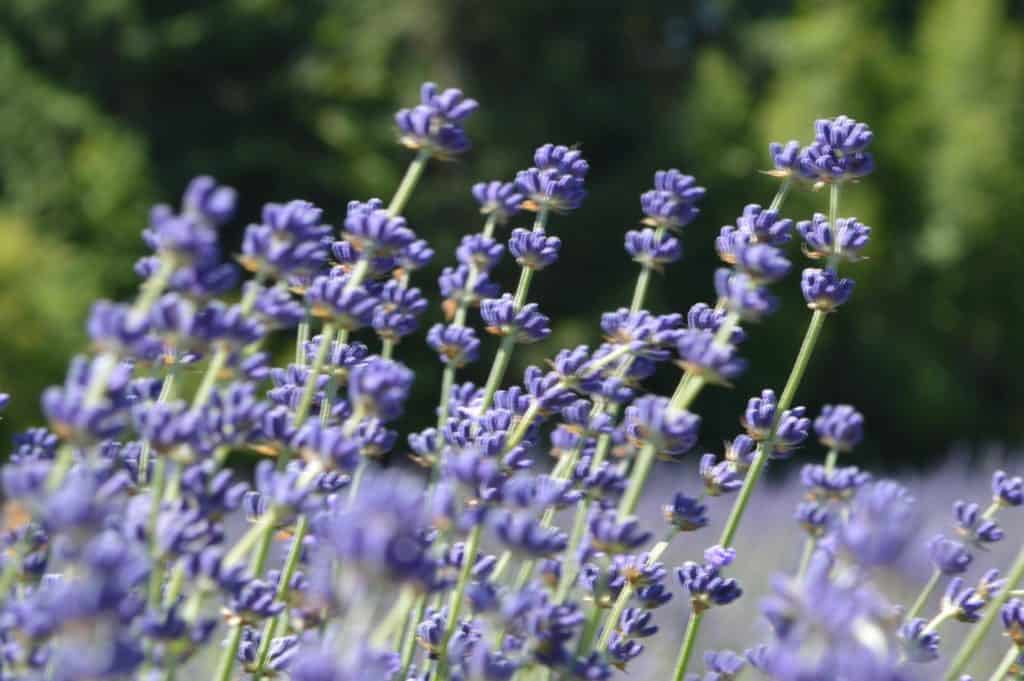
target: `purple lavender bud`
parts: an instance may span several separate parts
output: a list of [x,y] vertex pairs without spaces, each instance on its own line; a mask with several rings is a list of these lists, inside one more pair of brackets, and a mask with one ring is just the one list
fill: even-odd
[[371,358],[370,360],[353,368],[350,373],[349,390],[349,400],[356,409],[387,422],[400,416],[414,379],[412,371],[397,362],[378,358]]
[[325,470],[338,470],[350,472],[354,471],[360,460],[359,441],[345,433],[341,427],[323,426],[316,419],[305,424],[295,435],[292,442],[293,448],[302,454],[304,459],[318,461]]
[[1003,589],[1009,580],[1001,577],[998,569],[989,569],[980,578],[976,589],[979,596],[987,601]]
[[706,563],[711,566],[719,570],[730,565],[734,562],[736,555],[735,549],[724,547],[719,545],[715,545],[705,550],[703,555]]
[[778,177],[789,177],[796,176],[802,179],[812,181],[816,178],[813,173],[805,174],[800,163],[801,146],[799,142],[794,139],[784,144],[773,142],[769,144],[769,152],[773,162],[774,170],[768,173]]
[[652,228],[645,228],[641,230],[629,230],[625,236],[625,250],[632,256],[633,260],[656,271],[662,271],[664,266],[677,261],[682,257],[682,248],[678,239],[671,236],[658,236]]
[[973,560],[973,556],[964,544],[947,538],[941,535],[936,535],[928,544],[929,555],[935,568],[944,574],[950,575],[963,574]]
[[470,148],[470,142],[460,124],[479,107],[475,100],[465,97],[460,90],[452,88],[439,92],[436,84],[428,82],[421,87],[421,104],[411,109],[400,109],[394,117],[401,134],[401,143],[409,148],[426,150],[438,158],[446,159],[464,152]]
[[743,484],[743,479],[732,466],[730,462],[726,460],[716,463],[715,454],[706,453],[700,458],[699,473],[704,483],[705,491],[709,496],[719,496],[737,491]]
[[375,331],[381,338],[396,341],[414,332],[418,325],[418,320],[427,307],[427,302],[418,288],[405,286],[400,280],[390,279],[383,286],[377,296],[378,304],[374,310],[372,324]]
[[182,211],[185,217],[196,220],[205,222],[213,226],[219,226],[233,218],[237,202],[237,193],[235,189],[225,185],[219,185],[214,177],[208,176],[198,176],[190,181],[183,195],[182,204]]
[[134,427],[141,437],[150,443],[153,449],[159,452],[168,452],[180,446],[189,446],[196,442],[198,436],[197,429],[200,423],[201,415],[191,411],[183,400],[164,403],[149,403],[136,406],[133,410]]
[[744,658],[729,650],[707,651],[704,655],[704,660],[707,671],[705,678],[709,681],[733,681],[738,678],[746,663]]
[[724,458],[739,472],[747,470],[753,462],[756,455],[757,447],[757,442],[748,436],[741,434],[725,444]]
[[[723,323],[727,315],[726,311],[716,309],[704,303],[695,303],[687,312],[687,328],[694,330],[701,330],[717,332]],[[737,345],[745,341],[745,333],[741,327],[735,325],[727,341]]]
[[129,306],[102,300],[95,303],[91,309],[87,325],[87,331],[92,342],[97,351],[121,355],[130,355],[139,345],[150,329],[146,316],[135,318]]
[[815,121],[815,139],[822,144],[826,144],[845,154],[862,151],[870,144],[873,138],[873,133],[867,125],[844,115],[840,115],[833,119],[819,119]]
[[555,171],[562,174],[567,174],[581,179],[585,177],[589,169],[589,165],[583,157],[580,150],[561,145],[547,143],[536,149],[534,155],[534,165],[542,171]]
[[653,617],[651,612],[635,607],[625,608],[620,618],[618,629],[624,636],[632,638],[642,638],[652,636],[660,629],[653,622]]
[[648,609],[655,609],[667,603],[673,598],[673,595],[664,584],[658,583],[636,589],[636,596],[641,605]]
[[959,621],[969,623],[977,622],[980,618],[980,612],[986,604],[986,600],[980,597],[973,587],[963,588],[963,578],[955,577],[949,582],[942,599],[942,610],[948,612]]
[[500,294],[500,288],[498,284],[490,280],[486,273],[480,273],[473,281],[472,288],[470,288],[469,277],[469,268],[464,265],[460,265],[454,268],[450,267],[444,268],[438,280],[440,291],[443,297],[457,303],[464,302],[469,305],[478,304],[482,298],[491,298]]
[[527,391],[539,404],[542,411],[549,412],[560,409],[569,404],[575,399],[575,395],[564,384],[560,375],[554,371],[546,373],[534,366],[530,366],[525,370],[523,383]]
[[612,510],[596,510],[591,513],[588,523],[591,544],[597,549],[606,553],[613,554],[631,553],[649,541],[652,533],[640,529],[638,521],[634,518],[628,518],[621,522],[616,511]]
[[586,658],[580,657],[570,663],[571,668],[572,678],[582,681],[606,681],[612,677],[612,671],[602,657],[600,653],[593,652]]
[[766,244],[753,244],[742,247],[736,254],[736,268],[749,275],[758,282],[776,282],[787,274],[791,264],[777,248]]
[[407,226],[405,219],[400,216],[392,216],[390,212],[382,207],[379,199],[372,199],[365,203],[354,201],[349,202],[343,228],[344,235],[364,253],[368,248],[375,255],[385,255],[401,251],[416,240],[415,234]]
[[917,663],[925,663],[939,658],[938,646],[941,640],[939,635],[933,631],[926,631],[927,622],[920,618],[915,618],[902,624],[899,630],[899,637],[905,653],[910,661]]
[[561,245],[561,239],[556,236],[549,236],[542,230],[529,230],[517,228],[512,231],[508,244],[509,252],[513,255],[520,266],[536,270],[541,270],[557,261]]
[[767,439],[771,436],[777,408],[777,397],[772,389],[763,389],[760,396],[756,396],[749,399],[741,422],[750,437],[757,441],[762,441]]
[[480,343],[473,328],[451,325],[435,324],[427,333],[427,344],[436,351],[441,362],[459,368],[477,360],[479,353]]
[[1012,477],[1002,470],[998,470],[993,474],[991,486],[993,494],[993,500],[1001,505],[1010,506],[1020,506],[1024,501],[1024,479],[1018,476]]
[[519,212],[524,199],[523,195],[518,193],[515,184],[511,182],[491,181],[489,182],[480,182],[473,185],[472,192],[474,198],[480,206],[481,213],[494,216],[497,222],[503,224],[513,215]]
[[915,508],[915,501],[904,487],[892,481],[882,480],[863,487],[858,491],[846,522],[839,528],[837,534],[840,546],[845,550],[860,564],[867,567],[889,564],[900,557],[916,531],[918,523]]
[[[304,308],[286,289],[275,287],[261,289],[257,295],[254,310],[265,327],[273,329],[283,329],[295,327],[303,318],[305,313]],[[257,285],[251,282],[246,287]]]
[[848,301],[853,291],[855,283],[852,279],[841,278],[831,269],[805,268],[803,272],[801,282],[801,289],[809,308],[826,312],[831,312]]
[[626,409],[625,417],[627,437],[639,446],[649,444],[653,446],[657,455],[665,460],[677,460],[696,444],[701,418],[687,411],[670,408],[668,398],[652,395],[647,395],[638,399]]
[[456,255],[459,262],[467,266],[475,266],[479,272],[489,272],[500,260],[504,252],[504,246],[491,238],[480,234],[472,234],[464,236],[456,251]]
[[378,303],[377,299],[367,293],[363,286],[347,289],[347,277],[317,276],[306,291],[306,297],[315,315],[327,318],[340,328],[353,331],[372,323],[374,311]]
[[680,491],[673,495],[671,503],[663,506],[663,513],[666,521],[675,528],[682,532],[694,531],[705,527],[709,521],[706,512],[706,506],[697,499],[686,495]]
[[644,193],[641,197],[641,209],[647,218],[647,222],[653,225],[675,229],[683,227],[690,223],[699,212],[695,205],[706,193],[705,188],[697,186],[694,177],[683,174],[675,168],[667,171],[660,170],[655,173],[653,190]]
[[514,335],[517,343],[527,344],[541,341],[551,334],[549,318],[540,312],[537,303],[528,303],[517,310],[512,295],[505,293],[502,297],[483,300],[480,307],[480,315],[487,325],[488,332],[501,336]]
[[815,501],[806,501],[799,503],[793,517],[810,537],[820,538],[825,535],[832,521],[832,516],[828,506]]
[[621,671],[626,671],[627,666],[630,661],[641,655],[644,649],[644,645],[628,637],[629,636],[616,630],[610,635],[607,651],[607,655],[610,663]]
[[568,544],[568,536],[556,528],[546,527],[529,514],[505,512],[497,517],[493,525],[495,533],[501,542],[514,553],[531,557],[548,557],[559,553],[565,549]]
[[778,247],[790,241],[793,221],[789,219],[780,219],[777,211],[763,208],[756,204],[748,204],[744,209],[742,215],[737,218],[735,228],[749,237],[751,241]]
[[692,562],[687,562],[676,569],[676,575],[680,583],[689,593],[691,597],[691,604],[695,612],[702,612],[715,605],[724,606],[738,599],[744,593],[735,579],[721,577],[717,568],[709,565],[702,565]]
[[412,272],[424,268],[430,263],[436,253],[425,240],[419,239],[410,243],[400,250],[396,255],[397,265],[407,272]]
[[645,552],[639,554],[619,555],[612,556],[612,568],[615,573],[623,577],[625,581],[636,587],[648,586],[655,583],[660,583],[665,579],[667,572],[662,562],[652,561],[649,553]]
[[846,501],[851,498],[857,489],[870,482],[872,477],[869,473],[862,471],[856,467],[847,467],[830,470],[823,465],[807,464],[801,471],[801,480],[810,498],[824,502],[831,501]]
[[819,416],[814,420],[814,427],[823,446],[843,452],[850,452],[863,439],[863,415],[850,405],[824,405]]
[[861,223],[855,218],[837,218],[836,230],[833,230],[825,214],[815,213],[811,221],[801,221],[795,226],[804,241],[804,252],[808,257],[838,261],[856,262],[862,258],[861,253],[869,241],[871,228]]
[[997,542],[1003,539],[1005,533],[994,520],[984,517],[980,506],[976,503],[968,503],[962,500],[955,500],[953,507],[953,511],[957,531],[975,545],[979,545]]
[[515,181],[518,190],[528,198],[527,206],[558,212],[565,212],[578,208],[586,196],[583,179],[567,174],[560,174],[555,171],[544,171],[537,168],[530,168],[518,172]]
[[326,263],[332,227],[321,223],[322,210],[307,201],[295,200],[285,204],[269,203],[265,204],[262,211],[262,223],[249,225],[245,233],[242,250],[242,262],[250,270],[281,278],[296,276],[310,276],[322,270]]
[[591,467],[588,461],[582,461],[577,468],[577,472],[582,471],[582,478],[579,483],[588,498],[597,502],[604,507],[608,507],[616,502],[624,492],[627,485],[626,475],[615,465],[611,462],[602,462],[600,466]]
[[778,304],[777,299],[751,277],[745,273],[735,272],[726,268],[721,268],[716,271],[714,279],[716,292],[721,303],[730,311],[737,315],[744,321],[758,321],[775,310]]
[[772,450],[769,455],[778,459],[786,458],[805,441],[809,434],[811,423],[810,419],[805,417],[806,407],[798,406],[783,412],[780,418],[772,439]]
[[709,330],[688,329],[679,335],[676,348],[683,366],[702,376],[711,383],[726,384],[745,370],[747,365],[746,360],[738,356],[735,345],[715,342],[715,333]]
[[1013,642],[1019,646],[1024,640],[1024,602],[1019,598],[1012,598],[1003,605],[1000,611],[1000,617],[1007,635]]

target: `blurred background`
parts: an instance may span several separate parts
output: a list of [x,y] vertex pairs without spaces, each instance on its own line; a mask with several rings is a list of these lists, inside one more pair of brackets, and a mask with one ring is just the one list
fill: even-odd
[[[340,223],[348,199],[391,195],[410,155],[395,143],[392,112],[415,102],[423,79],[462,88],[483,105],[468,125],[475,149],[456,163],[433,163],[405,213],[416,230],[439,250],[434,266],[416,282],[436,299],[436,275],[462,234],[479,229],[481,220],[467,190],[476,179],[511,178],[542,142],[580,144],[591,163],[590,196],[581,210],[552,222],[564,242],[562,261],[536,278],[531,295],[556,322],[552,338],[520,352],[510,377],[568,344],[597,341],[599,313],[628,303],[636,269],[622,249],[622,234],[639,222],[638,198],[658,168],[679,167],[709,189],[701,216],[685,233],[686,258],[653,284],[649,307],[662,313],[712,298],[713,236],[750,202],[768,204],[778,182],[758,172],[769,167],[768,141],[810,140],[814,118],[845,113],[872,124],[878,172],[844,193],[840,210],[874,227],[869,259],[847,271],[859,281],[853,301],[829,321],[799,399],[816,411],[822,402],[849,401],[866,412],[870,439],[859,455],[890,467],[936,465],[958,441],[974,452],[992,441],[1012,449],[1024,436],[1024,363],[1018,362],[1024,307],[1020,270],[1024,254],[1024,3],[1019,0],[691,1],[524,0],[493,4],[476,0],[85,0],[4,0],[0,5],[0,389],[14,394],[0,437],[39,421],[37,394],[45,385],[61,381],[68,356],[84,347],[83,319],[92,299],[130,297],[138,284],[132,270],[150,203],[177,200],[189,177],[207,172],[240,189],[243,210],[225,238],[232,245],[264,201],[306,198],[325,208],[329,222]],[[808,318],[794,277],[777,286],[784,303],[780,314],[754,329],[745,350],[753,365],[734,391],[706,391],[696,409],[705,416],[705,447],[733,436],[744,400],[765,385],[781,388]],[[430,424],[440,371],[419,333],[397,350],[420,376],[409,426]],[[827,205],[827,195],[803,191],[791,197],[783,213],[802,220]],[[668,392],[678,376],[666,371],[655,388]],[[515,284],[512,262],[497,274],[510,289]],[[435,306],[424,321],[424,329],[441,317]]]

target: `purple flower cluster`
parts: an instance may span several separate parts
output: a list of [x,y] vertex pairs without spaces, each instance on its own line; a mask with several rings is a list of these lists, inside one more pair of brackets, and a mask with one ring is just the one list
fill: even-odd
[[[6,507],[0,549],[0,679],[174,679],[188,670],[205,678],[278,677],[294,681],[608,679],[630,671],[654,635],[684,639],[672,679],[731,681],[751,668],[776,681],[900,681],[933,677],[914,668],[946,657],[943,628],[956,621],[985,630],[998,618],[1015,648],[1024,642],[1024,604],[1015,595],[1024,564],[966,581],[971,567],[1008,534],[999,513],[1024,504],[1024,481],[1001,471],[992,476],[991,499],[954,501],[952,533],[920,542],[917,505],[907,488],[838,462],[864,441],[864,417],[850,405],[825,405],[815,419],[792,399],[810,354],[802,350],[784,391],[762,390],[745,403],[739,432],[717,453],[704,451],[695,400],[705,386],[738,380],[747,364],[737,351],[748,335],[740,325],[766,319],[779,304],[767,286],[784,282],[792,265],[785,251],[795,225],[779,212],[793,179],[832,186],[831,211],[796,225],[807,255],[825,267],[803,271],[801,286],[813,316],[804,347],[812,347],[825,315],[847,302],[854,283],[837,275],[838,265],[861,260],[871,231],[854,218],[837,218],[838,186],[871,171],[870,129],[845,117],[818,122],[813,144],[771,147],[783,185],[769,209],[752,203],[717,236],[716,303],[661,314],[644,309],[652,275],[682,257],[680,230],[696,219],[705,190],[679,170],[658,171],[641,199],[644,227],[626,233],[624,245],[640,269],[630,305],[602,314],[598,343],[562,348],[509,383],[504,375],[519,344],[547,350],[553,323],[529,297],[531,280],[562,256],[562,239],[549,233],[551,216],[580,207],[589,166],[579,150],[546,143],[513,182],[490,181],[472,187],[485,225],[462,239],[438,281],[444,317],[424,333],[442,364],[437,412],[405,414],[416,375],[392,356],[399,341],[415,336],[430,305],[411,277],[435,255],[401,215],[425,163],[463,153],[470,145],[463,127],[477,102],[427,83],[418,106],[397,113],[402,143],[419,151],[393,200],[351,201],[338,233],[306,201],[267,204],[245,231],[239,261],[252,275],[236,304],[218,299],[237,283],[238,269],[222,259],[217,229],[234,214],[236,192],[204,176],[188,185],[180,212],[155,208],[143,237],[153,253],[136,268],[147,279],[133,304],[98,301],[86,322],[92,353],[73,358],[64,381],[41,395],[48,426],[20,433],[0,477]],[[772,637],[742,653],[716,649],[700,638],[701,621],[745,599],[733,565],[758,559],[738,545],[741,515],[760,503],[754,488],[766,465],[797,456],[813,431],[826,452],[824,463],[805,463],[796,521],[806,532],[803,558],[795,571],[776,576],[761,607]],[[922,544],[935,569],[922,595],[907,610],[884,599],[872,576]],[[646,482],[667,461],[684,477],[696,471],[662,507],[662,523],[637,514]],[[407,436],[413,459],[430,470],[426,480],[379,465],[395,453],[403,417],[425,419],[431,426]],[[704,532],[721,517],[721,538],[693,559],[669,565],[663,556],[681,533]],[[457,376],[485,350],[469,314],[474,308],[499,347],[482,386]],[[674,363],[684,371],[671,398],[647,392],[648,380]],[[294,361],[273,365],[274,333],[296,327]],[[504,292],[497,267],[507,250],[520,270],[515,291]],[[496,233],[523,209],[537,213],[534,226]],[[257,456],[250,480],[228,463]],[[694,650],[703,650],[704,674],[692,672]],[[183,380],[183,370],[202,366],[198,381]]]

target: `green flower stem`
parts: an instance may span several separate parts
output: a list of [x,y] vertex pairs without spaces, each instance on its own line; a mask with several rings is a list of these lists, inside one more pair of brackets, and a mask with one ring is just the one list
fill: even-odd
[[390,359],[393,357],[395,344],[394,340],[390,339],[383,339],[381,345],[381,349],[380,354],[382,358],[386,359]]
[[1004,681],[1014,664],[1016,660],[1021,653],[1021,649],[1015,644],[1011,644],[998,666],[989,679],[989,681]]
[[[295,535],[278,582],[276,600],[286,602],[290,592],[290,584],[299,563],[303,541],[308,530],[308,518],[304,515],[299,517],[295,531]],[[265,626],[260,643],[254,675],[255,681],[261,679],[269,654],[271,641],[277,635],[277,631],[282,619],[282,613],[270,619]]]
[[579,502],[574,518],[567,555],[569,559],[560,577],[555,598],[555,603],[562,603],[568,597],[568,593],[575,580],[579,567],[578,560],[575,556],[585,534],[587,515],[591,501],[587,499]]
[[336,329],[332,323],[326,323],[321,330],[320,341],[312,364],[298,405],[293,420],[294,427],[298,428],[302,426],[309,414],[316,388],[317,379],[322,371],[328,352],[333,341]]
[[827,454],[824,465],[826,472],[830,473],[833,472],[838,461],[838,450],[832,447]]
[[241,641],[243,628],[241,624],[234,624],[231,629],[229,636],[225,643],[225,648],[219,660],[217,671],[215,677],[216,681],[230,681],[235,660]]
[[[506,372],[516,343],[514,335],[508,335],[503,338],[495,357],[486,383],[483,398],[478,411],[482,414],[490,408],[495,393],[500,386]],[[521,270],[520,278],[514,296],[514,308],[518,311],[524,305],[527,298],[534,270],[524,266]],[[538,212],[533,225],[533,232],[544,232],[549,214],[547,208],[541,208]]]
[[54,464],[47,477],[46,484],[46,488],[47,492],[52,492],[59,488],[64,478],[74,463],[74,448],[68,444],[64,444],[58,450]]
[[387,209],[392,216],[400,214],[404,209],[413,191],[420,179],[431,156],[431,151],[422,148],[410,163]]
[[[772,429],[773,435],[783,412],[790,407],[808,364],[818,339],[826,316],[825,312],[818,310],[813,313],[795,362],[792,368],[776,408],[775,424]],[[755,486],[767,462],[767,454],[772,443],[770,438],[760,446],[733,506],[719,543],[723,546],[731,546],[740,522]]]
[[584,624],[577,647],[577,657],[585,657],[590,650],[592,645],[600,623],[602,612],[602,608],[598,607],[595,604],[591,609]]
[[1012,592],[1018,585],[1024,577],[1024,548],[1021,548],[1017,555],[1008,575],[1006,585],[990,601],[981,620],[971,628],[970,632],[958,651],[944,676],[944,681],[955,681],[966,667],[994,622],[999,616],[1000,611]]
[[[631,582],[627,581],[620,590],[619,594],[610,611],[604,629],[596,647],[597,652],[604,653],[607,649],[612,634],[616,629],[620,619],[634,592],[635,588]],[[647,565],[654,563],[664,553],[675,534],[674,530],[670,535],[653,547],[647,560]]]
[[452,594],[449,604],[446,627],[439,653],[439,667],[438,680],[443,681],[448,679],[447,647],[458,623],[465,592],[471,576],[482,533],[482,524],[476,524],[468,535],[463,554],[464,558],[456,586]]
[[677,661],[673,677],[673,681],[683,681],[688,667],[689,661],[692,655],[703,614],[693,611],[689,618]]
[[295,353],[295,363],[300,366],[306,366],[306,358],[305,343],[309,340],[311,324],[311,312],[309,304],[306,302],[304,316],[297,327]]
[[30,538],[30,533],[25,532],[13,547],[11,552],[8,556],[2,573],[0,573],[0,600],[5,600],[8,592],[18,576],[20,569],[22,560],[27,553],[29,548]]
[[481,405],[479,409],[480,413],[485,412],[491,405],[494,395],[501,383],[509,364],[516,341],[514,335],[508,335],[503,337],[495,356],[485,386]]
[[[142,444],[140,451],[138,469],[138,482],[140,486],[146,486],[151,450],[151,443],[146,439]],[[155,403],[160,404],[165,403],[172,395],[177,372],[177,363],[173,363],[170,368],[163,381],[160,392]],[[160,502],[157,502],[153,505],[158,506]]]
[[407,622],[406,630],[401,649],[401,667],[399,673],[396,678],[401,679],[407,678],[408,672],[412,662],[416,647],[417,626],[424,619],[428,605],[428,597],[424,594],[420,594],[413,609],[412,616]]
[[909,610],[905,614],[905,621],[909,621],[917,617],[923,610],[927,603],[929,598],[937,586],[942,576],[941,571],[935,569]]
[[792,185],[792,179],[788,176],[781,184],[774,197],[769,207],[769,210],[778,211],[781,207]]

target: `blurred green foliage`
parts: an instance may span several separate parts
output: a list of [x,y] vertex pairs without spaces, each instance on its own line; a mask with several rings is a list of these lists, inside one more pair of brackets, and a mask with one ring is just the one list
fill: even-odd
[[[347,200],[391,193],[409,156],[394,144],[391,112],[414,101],[422,79],[462,87],[483,104],[469,126],[476,149],[459,163],[433,165],[406,213],[414,226],[439,249],[438,265],[417,282],[429,292],[459,236],[480,224],[467,190],[474,180],[512,176],[541,142],[581,143],[592,165],[591,197],[580,211],[553,223],[565,241],[563,261],[539,277],[532,295],[557,322],[552,340],[521,353],[514,371],[568,343],[596,342],[598,313],[626,303],[635,271],[621,249],[622,233],[638,221],[638,197],[657,168],[675,166],[695,175],[709,190],[703,215],[685,234],[687,258],[653,285],[651,308],[677,311],[711,295],[714,234],[749,202],[768,203],[776,182],[762,174],[769,140],[809,139],[814,118],[844,113],[870,122],[876,133],[877,173],[844,193],[841,210],[875,227],[870,259],[857,266],[858,289],[852,303],[831,320],[800,397],[815,408],[823,401],[853,401],[867,413],[872,440],[864,455],[925,465],[955,440],[1019,442],[1024,434],[1024,365],[1018,359],[1024,302],[1019,269],[1024,261],[1024,165],[1024,7],[994,0],[721,1],[659,2],[652,0],[488,3],[465,0],[84,0],[6,0],[0,6],[0,388],[15,394],[2,436],[38,420],[37,395],[42,386],[61,380],[67,355],[84,346],[82,321],[92,298],[130,296],[136,284],[130,265],[143,250],[138,235],[152,201],[175,200],[189,177],[205,171],[241,189],[243,218],[225,237],[232,243],[263,201],[308,197],[339,223]],[[712,391],[702,398],[706,447],[734,432],[741,402],[762,385],[781,385],[807,319],[794,279],[785,284],[783,312],[754,331],[746,350],[754,366],[735,391]],[[420,375],[411,423],[426,425],[440,371],[416,336],[399,349]],[[785,214],[801,220],[825,206],[826,196],[804,192],[787,203]],[[668,391],[676,375],[667,370],[655,386]],[[508,262],[498,275],[512,283]]]

